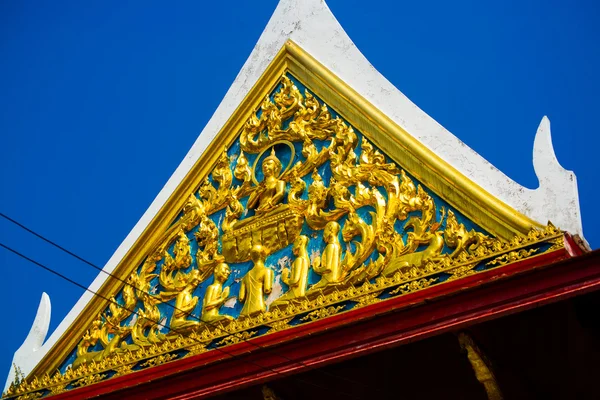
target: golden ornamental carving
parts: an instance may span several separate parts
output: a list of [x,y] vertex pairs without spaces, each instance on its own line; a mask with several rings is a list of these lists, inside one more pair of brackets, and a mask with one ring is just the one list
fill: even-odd
[[145,362],[140,364],[140,367],[151,367],[163,364],[167,362],[175,359],[179,357],[175,354],[164,354],[159,356],[152,358]]
[[352,299],[352,301],[356,302],[355,308],[362,307],[376,303],[381,301],[383,300],[378,297],[382,294],[382,291],[378,292],[370,293],[369,294],[358,297],[359,298]]
[[188,349],[188,353],[183,357],[190,357],[195,355],[204,353],[204,352],[208,351],[208,350],[204,344],[198,344],[193,346]]
[[51,395],[56,395],[64,392],[67,391],[66,386],[62,385],[56,385],[58,386],[50,387],[49,390]]
[[276,321],[268,326],[271,328],[268,332],[269,333],[277,332],[283,330],[287,329],[291,327],[288,323],[294,318],[287,318],[285,319]]
[[18,397],[17,396],[17,400],[33,400],[38,399],[42,397],[42,393],[27,393],[29,394],[22,395]]
[[86,386],[100,381],[104,379],[108,375],[104,374],[98,374],[94,375],[89,375],[70,384],[75,387],[82,386]]
[[437,282],[439,280],[436,278],[430,278],[432,279],[422,278],[424,279],[415,280],[404,284],[399,286],[395,289],[389,292],[389,293],[393,295],[400,294],[406,294],[414,292],[428,287]]
[[252,336],[256,335],[257,331],[243,331],[245,332],[234,333],[236,334],[226,336],[219,342],[215,344],[218,346],[222,346],[234,344],[239,343],[246,340],[251,338]]
[[478,272],[474,269],[477,265],[475,262],[474,264],[470,264],[464,265],[451,271],[451,275],[448,279],[448,281],[450,281],[466,277],[477,273]]
[[134,364],[125,364],[124,366],[118,367],[114,369],[115,372],[115,376],[119,376],[128,374],[128,373],[132,372],[132,368],[134,367]]
[[551,244],[552,242],[552,246],[546,251],[552,251],[563,248],[565,247],[564,240],[564,236],[560,236],[550,241]]
[[508,264],[528,257],[537,252],[539,250],[534,248],[535,249],[521,249],[517,251],[511,251],[495,258],[491,261],[486,264],[488,265],[495,265],[500,266]]
[[304,317],[299,320],[303,321],[315,321],[336,314],[341,310],[345,308],[344,306],[329,306],[331,307],[316,309],[318,310],[313,311]]
[[562,247],[562,233],[551,225],[505,241],[471,226],[458,212],[432,194],[309,91],[301,89],[285,74],[273,95],[265,98],[257,113],[251,116],[242,128],[238,142],[221,152],[210,174],[188,198],[177,218],[149,250],[142,264],[128,277],[122,291],[113,297],[110,305],[93,321],[60,371],[35,382],[24,381],[10,387],[7,396],[20,396],[50,387],[65,387],[70,383],[90,384],[106,377],[109,371],[119,375],[178,359],[176,351],[187,349],[186,357],[248,340],[269,328],[268,334],[399,296]]

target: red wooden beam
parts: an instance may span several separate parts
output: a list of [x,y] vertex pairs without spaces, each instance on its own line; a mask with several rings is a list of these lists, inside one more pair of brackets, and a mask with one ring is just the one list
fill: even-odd
[[365,354],[477,323],[591,291],[600,289],[600,250],[573,258],[565,249],[553,252],[451,282],[443,283],[421,291],[381,302],[301,326],[233,345],[222,349],[231,355],[214,350],[205,353],[63,393],[53,398],[60,399],[78,399],[98,396],[109,399],[157,399],[161,398],[182,399],[202,398],[222,393]]

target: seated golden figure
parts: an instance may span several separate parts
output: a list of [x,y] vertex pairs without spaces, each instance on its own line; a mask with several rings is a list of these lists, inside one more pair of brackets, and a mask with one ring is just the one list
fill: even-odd
[[223,285],[228,278],[231,272],[227,263],[220,263],[215,267],[214,274],[214,283],[208,286],[203,301],[201,320],[205,322],[215,322],[225,319],[230,320],[234,319],[228,315],[220,315],[219,310],[229,296],[230,288],[228,287],[223,288]]
[[281,162],[277,157],[275,153],[275,148],[273,147],[269,156],[265,158],[262,164],[262,169],[264,177],[256,189],[250,196],[248,203],[248,208],[254,209],[257,215],[263,214],[271,210],[281,203],[285,195],[286,183],[279,178],[282,168]]
[[280,179],[282,165],[275,152],[272,146],[270,155],[263,160],[262,167],[264,178],[255,188],[248,198],[247,208],[255,210],[255,215],[238,220],[232,225],[232,229],[224,234],[222,240],[222,254],[226,262],[233,263],[244,262],[251,259],[251,250],[256,245],[261,245],[267,250],[266,254],[270,254],[291,244],[300,233],[304,219],[303,214],[289,205],[283,203],[286,192],[286,182]]
[[307,250],[308,237],[304,235],[300,235],[295,241],[292,249],[293,253],[296,257],[292,264],[291,269],[283,268],[281,277],[283,282],[289,287],[288,291],[271,304],[273,306],[284,304],[296,298],[305,296],[306,292],[308,277],[308,273],[310,266],[310,261]]
[[195,328],[199,325],[199,321],[189,320],[186,318],[192,313],[196,306],[198,301],[198,297],[191,295],[200,282],[200,274],[197,269],[193,269],[190,273],[189,280],[187,284],[181,292],[177,295],[175,303],[175,308],[172,315],[170,326],[171,329],[179,332],[182,330],[187,330]]
[[273,271],[265,266],[266,250],[262,245],[254,245],[251,251],[251,257],[254,265],[242,279],[238,298],[244,305],[239,316],[247,316],[256,313],[266,311],[265,295],[271,294],[274,277]]
[[339,241],[338,234],[340,230],[340,226],[335,220],[327,223],[324,229],[323,239],[327,244],[323,252],[321,257],[317,257],[314,261],[313,270],[318,274],[322,276],[320,281],[311,287],[310,290],[321,289],[331,284],[338,283],[342,280],[341,257],[342,248]]

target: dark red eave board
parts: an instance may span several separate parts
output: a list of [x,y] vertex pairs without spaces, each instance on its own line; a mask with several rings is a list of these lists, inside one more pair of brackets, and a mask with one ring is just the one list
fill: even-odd
[[243,342],[224,348],[227,353],[212,351],[69,391],[52,397],[52,399],[77,399],[95,397],[110,399],[194,399],[208,397],[362,355],[474,324],[600,289],[600,250],[584,254],[569,235],[565,235],[565,248],[458,280],[438,285],[416,292],[283,331],[253,339],[251,343]]

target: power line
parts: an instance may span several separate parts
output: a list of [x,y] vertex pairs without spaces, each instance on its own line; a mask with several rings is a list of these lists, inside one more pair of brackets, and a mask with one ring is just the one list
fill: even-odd
[[[134,285],[119,277],[109,272],[71,251],[51,240],[38,233],[5,214],[0,212],[0,216],[4,218],[23,229],[44,241],[101,272],[139,291]],[[316,371],[334,378],[351,383],[357,383],[369,389],[370,385],[343,377],[334,374],[305,364],[303,362],[293,360],[271,349],[259,345],[245,338],[240,338],[245,342],[259,349],[267,351],[280,357],[303,366],[311,370]],[[219,328],[210,322],[202,321],[198,316],[191,314],[188,316],[199,322],[202,322],[214,328]],[[172,304],[164,301],[165,305],[177,311],[184,312]],[[152,297],[150,293],[145,291],[141,291],[145,294]],[[225,337],[233,336],[235,334],[229,334]]]
[[[137,290],[139,290],[135,286],[120,277],[116,276],[91,262],[51,240],[38,233],[12,218],[3,213],[0,212],[0,216],[16,225],[42,240],[51,245],[105,274]],[[287,360],[303,366],[310,370],[319,372],[325,375],[344,381],[352,383],[358,383],[367,388],[371,386],[364,383],[339,376],[329,372],[307,365],[300,361],[293,360],[271,349],[259,345],[245,338],[240,338],[245,342],[259,349],[268,351],[269,352]],[[188,315],[197,321],[202,322],[214,328],[219,328],[209,322],[203,321],[197,316],[193,314]],[[165,302],[165,305],[175,310],[182,312],[184,312],[171,303]],[[153,296],[151,294],[145,291],[141,291],[149,296]],[[224,337],[232,336],[235,334],[229,334]],[[120,308],[126,308],[122,306],[117,304]]]
[[[101,268],[65,248],[58,244],[48,239],[29,228],[8,216],[0,212],[0,216],[18,226],[33,235],[57,248],[86,264],[98,270],[102,271],[111,276],[111,274],[105,271]],[[113,275],[114,278],[118,279],[124,283],[128,283],[123,280]]]
[[[111,299],[109,299],[77,282],[74,280],[47,266],[0,242],[0,246],[18,256],[47,271],[105,300],[138,316],[146,319],[155,324],[160,325],[160,322],[154,320],[146,317],[142,317],[137,311],[129,309],[119,304]],[[241,360],[254,365],[264,370],[268,370],[274,373],[285,377],[286,375],[269,367],[261,365],[252,361],[242,358]],[[309,384],[320,389],[330,390],[329,389],[315,383],[293,376],[289,377],[300,382]],[[240,357],[233,354],[221,348],[216,347],[213,349],[229,356],[232,360]],[[174,329],[170,328],[171,331],[183,336],[184,333]],[[356,399],[359,398],[347,393],[341,393]],[[205,344],[200,341],[196,339],[199,344]]]

